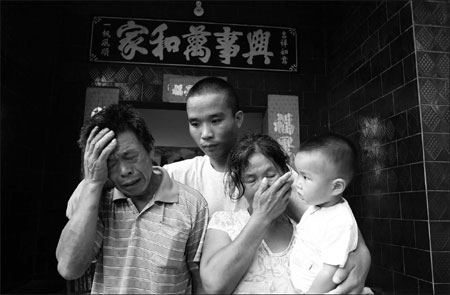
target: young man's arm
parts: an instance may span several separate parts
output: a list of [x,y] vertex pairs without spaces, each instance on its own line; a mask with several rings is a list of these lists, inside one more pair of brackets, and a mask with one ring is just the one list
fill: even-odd
[[338,268],[338,267],[339,266],[326,264],[324,263],[321,270],[317,275],[309,289],[306,293],[309,294],[323,294],[330,291],[331,290],[336,287],[336,285],[332,280],[334,274]]

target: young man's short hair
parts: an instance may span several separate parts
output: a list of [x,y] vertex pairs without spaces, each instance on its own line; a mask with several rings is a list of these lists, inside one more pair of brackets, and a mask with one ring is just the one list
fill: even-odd
[[227,103],[234,115],[239,109],[239,100],[237,95],[235,91],[231,85],[226,81],[220,78],[216,77],[208,77],[199,81],[192,86],[189,91],[187,95],[187,101],[190,97],[204,94],[215,93],[224,93],[227,99]]

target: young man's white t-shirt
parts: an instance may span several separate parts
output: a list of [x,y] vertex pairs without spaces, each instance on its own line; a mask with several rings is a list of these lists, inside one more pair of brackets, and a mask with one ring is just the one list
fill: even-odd
[[163,167],[172,178],[199,191],[207,201],[209,210],[209,215],[211,216],[218,211],[235,211],[248,208],[248,204],[243,196],[237,201],[232,199],[227,191],[225,184],[225,172],[218,172],[211,165],[209,157],[205,155],[206,156],[199,156],[189,159],[165,165]]

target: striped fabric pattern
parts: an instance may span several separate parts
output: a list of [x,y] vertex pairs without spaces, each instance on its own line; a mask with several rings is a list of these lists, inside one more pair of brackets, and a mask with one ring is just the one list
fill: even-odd
[[198,268],[208,218],[208,210],[206,201],[198,192],[180,183],[173,181],[166,172],[158,167],[154,167],[154,173],[163,173],[163,178],[160,188],[148,205],[140,213],[131,201],[115,189],[108,192],[103,199],[99,213],[96,244],[97,263],[92,290],[92,294],[103,293],[120,293],[124,294],[151,293],[191,294],[191,271]]

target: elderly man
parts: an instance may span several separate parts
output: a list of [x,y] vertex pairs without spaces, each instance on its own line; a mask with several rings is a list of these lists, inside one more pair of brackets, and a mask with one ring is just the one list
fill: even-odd
[[[172,293],[191,294],[198,281],[198,265],[208,217],[207,203],[197,191],[171,179],[165,170],[159,167],[153,167],[150,155],[153,147],[153,138],[147,129],[145,121],[129,108],[118,105],[112,105],[93,116],[82,128],[79,143],[84,151],[84,163],[85,177],[79,187],[79,196],[73,203],[69,214],[70,218],[62,232],[56,251],[59,272],[65,279],[74,279],[82,276],[93,260],[97,261],[92,289],[92,293]],[[114,188],[105,188],[108,178]]]

